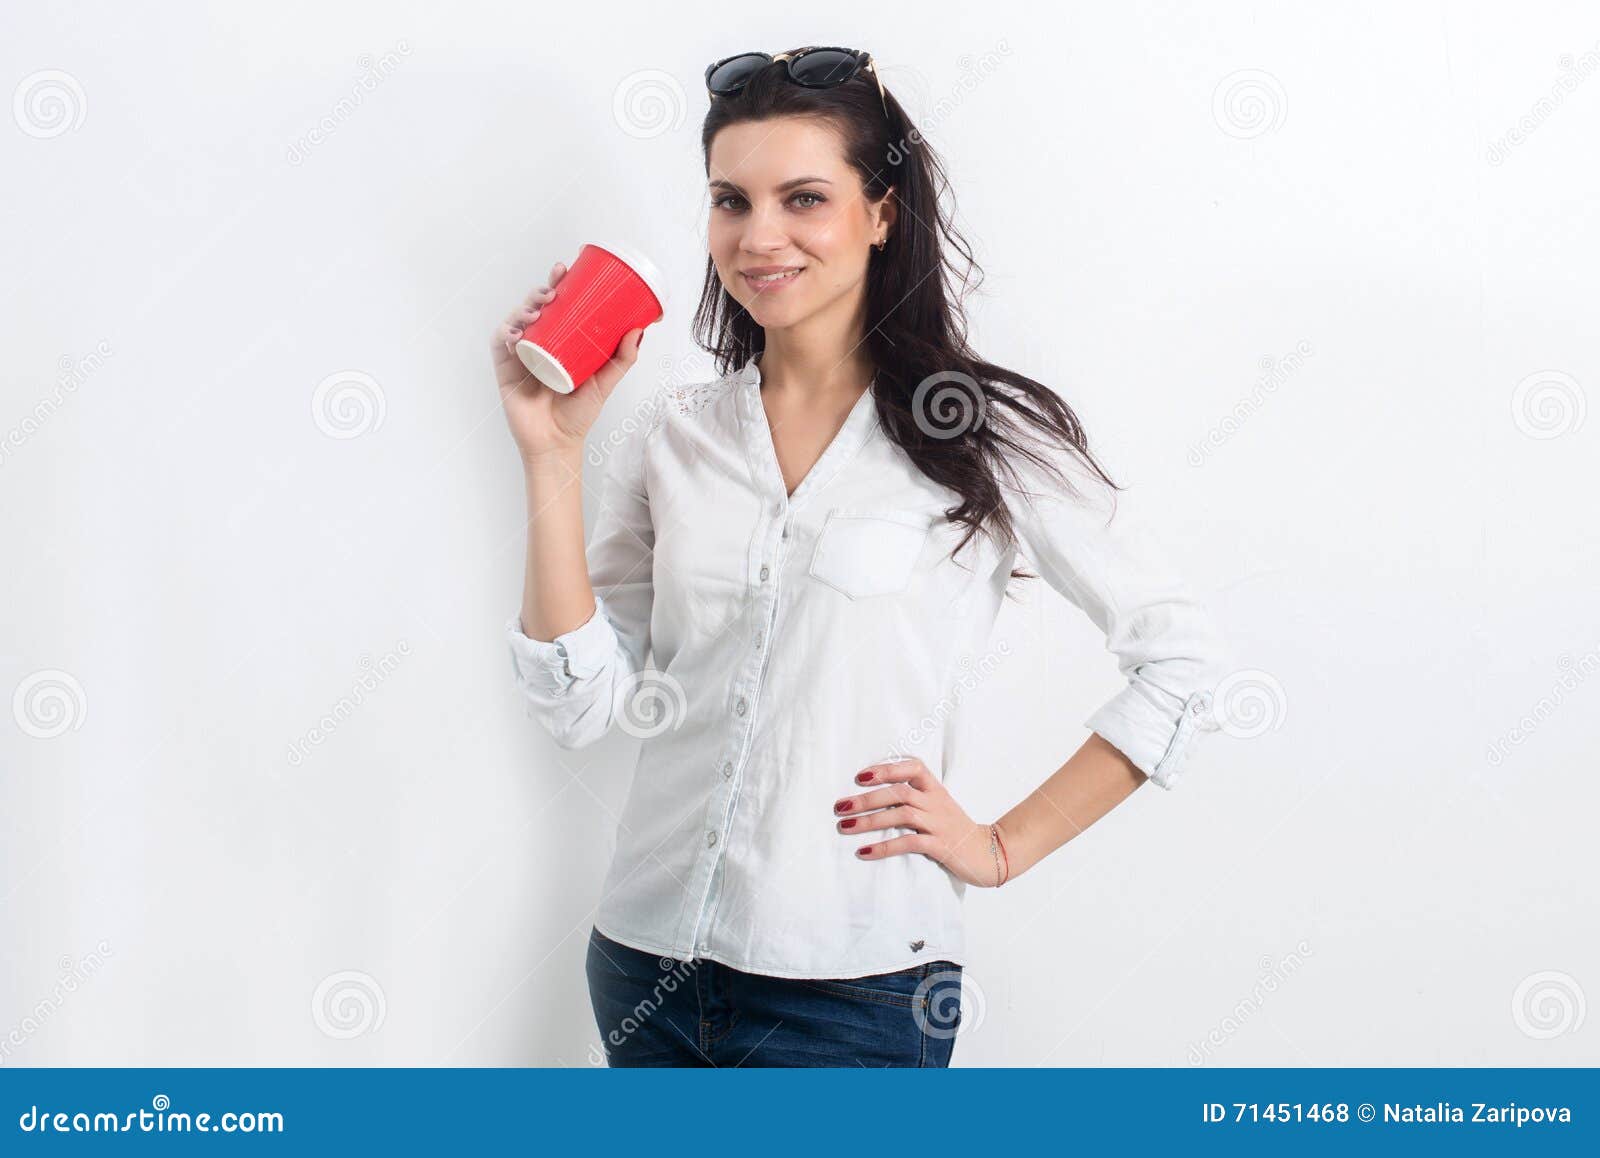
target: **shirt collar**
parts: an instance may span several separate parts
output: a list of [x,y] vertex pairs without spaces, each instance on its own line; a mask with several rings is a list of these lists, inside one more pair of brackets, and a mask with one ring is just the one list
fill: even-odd
[[812,494],[823,488],[879,427],[876,404],[870,388],[858,399],[835,436],[792,495],[787,495],[772,440],[771,432],[760,396],[761,375],[757,356],[752,356],[734,375],[737,410],[752,471],[764,492],[794,508]]

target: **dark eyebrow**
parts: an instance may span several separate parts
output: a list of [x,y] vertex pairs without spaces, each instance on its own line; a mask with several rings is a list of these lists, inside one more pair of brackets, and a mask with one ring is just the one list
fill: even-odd
[[[780,192],[804,184],[812,183],[831,184],[828,179],[816,176],[808,176],[791,179],[782,183],[777,187]],[[713,189],[726,188],[742,194],[745,191],[733,182],[719,179],[711,181],[709,187]]]

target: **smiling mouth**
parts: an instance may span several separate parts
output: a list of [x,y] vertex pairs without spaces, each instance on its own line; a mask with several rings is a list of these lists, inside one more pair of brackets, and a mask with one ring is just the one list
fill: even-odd
[[799,275],[804,272],[804,266],[784,274],[758,277],[746,273],[741,275],[749,284],[759,290],[763,290],[787,284],[796,280]]

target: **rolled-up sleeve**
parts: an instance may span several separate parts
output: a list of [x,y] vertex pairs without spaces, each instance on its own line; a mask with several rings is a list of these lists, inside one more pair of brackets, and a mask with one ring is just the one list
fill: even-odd
[[1101,631],[1128,684],[1087,718],[1084,725],[1113,745],[1163,789],[1174,788],[1201,735],[1219,729],[1213,711],[1213,693],[1227,668],[1226,643],[1209,611],[1176,570],[1140,514],[1138,501],[1129,491],[1113,492],[1078,457],[1055,451],[1051,456],[1079,493],[1074,496],[1034,464],[1018,465],[1027,493],[1007,489],[1007,501],[1017,534],[1019,552],[1050,586],[1083,610]]
[[508,618],[505,628],[514,682],[526,701],[526,714],[539,720],[563,748],[583,748],[608,733],[633,676],[643,668],[650,644],[650,619],[653,600],[653,528],[645,479],[645,447],[653,426],[654,408],[644,408],[645,419],[612,448],[605,466],[599,508],[585,553],[596,607],[586,622],[546,642],[526,636],[518,615]]

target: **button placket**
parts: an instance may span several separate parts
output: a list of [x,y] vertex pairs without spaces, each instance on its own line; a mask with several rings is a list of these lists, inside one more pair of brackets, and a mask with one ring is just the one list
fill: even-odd
[[[703,953],[710,938],[710,928],[714,923],[717,904],[715,883],[720,862],[718,853],[713,851],[706,856],[706,883],[694,924],[689,930],[689,942],[696,946],[696,952]],[[771,583],[778,553],[774,550],[771,562],[761,564],[758,574],[760,588],[756,593],[755,606],[757,622],[753,638],[755,652],[761,652],[776,614],[777,584]],[[763,656],[755,662],[753,683],[748,694],[737,694],[732,706],[733,714],[744,723],[739,746],[741,758],[747,757],[755,715],[752,710],[758,703],[767,658]],[[730,783],[728,797],[723,800],[720,812],[725,824],[730,823],[737,805],[737,785]],[[779,538],[787,538],[788,526],[784,504],[780,502],[774,505],[774,516],[782,521]],[[707,850],[714,850],[719,842],[718,829],[707,830],[706,844]],[[723,780],[732,781],[735,760],[725,760],[721,769]]]

